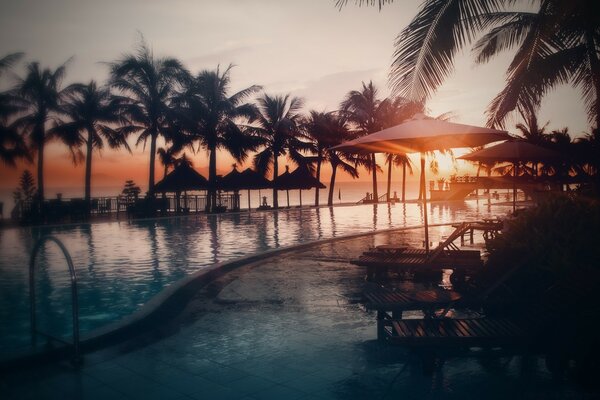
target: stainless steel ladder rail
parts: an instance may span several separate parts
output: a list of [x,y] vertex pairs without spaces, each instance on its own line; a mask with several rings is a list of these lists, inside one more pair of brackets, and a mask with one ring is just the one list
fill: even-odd
[[[70,254],[62,242],[54,236],[44,236],[37,241],[33,248],[30,259],[29,268],[29,282],[30,304],[31,339],[34,346],[38,334],[50,339],[69,345],[72,345],[74,349],[75,361],[80,362],[80,346],[79,323],[78,290],[77,292],[77,275]],[[70,274],[72,303],[73,333],[73,341],[70,343],[61,338],[58,338],[37,329],[36,318],[36,306],[35,301],[36,297],[35,288],[35,263],[37,255],[42,246],[49,241],[54,242],[62,252],[66,260]]]

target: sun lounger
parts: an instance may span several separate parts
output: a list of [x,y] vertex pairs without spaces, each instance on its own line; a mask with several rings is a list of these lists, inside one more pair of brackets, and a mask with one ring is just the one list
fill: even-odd
[[545,355],[547,367],[554,373],[562,373],[565,367],[571,363],[581,363],[579,369],[598,364],[597,335],[599,313],[596,303],[596,289],[600,281],[599,273],[593,271],[589,274],[576,272],[567,276],[554,277],[555,283],[544,290],[538,291],[529,298],[521,300],[519,307],[502,316],[485,315],[479,318],[388,319],[383,322],[382,337],[390,343],[401,345],[420,351],[424,358],[424,365],[427,369],[433,364],[432,360],[449,355],[457,356],[495,353],[506,354],[513,352]]
[[462,223],[438,247],[429,253],[422,249],[410,248],[403,246],[380,246],[374,250],[367,251],[357,260],[351,261],[357,265],[367,267],[367,279],[371,281],[375,276],[380,277],[387,276],[389,272],[403,273],[410,272],[426,273],[431,272],[440,272],[444,269],[452,269],[457,271],[456,275],[464,276],[478,271],[483,264],[478,250],[460,250],[453,242],[466,232],[470,227],[469,223]]
[[510,288],[510,280],[528,263],[527,259],[501,272],[486,270],[486,274],[482,275],[476,285],[465,291],[448,290],[440,287],[436,287],[423,290],[394,290],[381,287],[375,290],[369,290],[364,293],[365,307],[369,310],[377,311],[378,338],[383,338],[385,326],[389,325],[389,321],[402,319],[403,311],[422,311],[426,318],[444,318],[451,309],[466,309],[484,311],[490,311],[500,309],[506,310],[520,299]]

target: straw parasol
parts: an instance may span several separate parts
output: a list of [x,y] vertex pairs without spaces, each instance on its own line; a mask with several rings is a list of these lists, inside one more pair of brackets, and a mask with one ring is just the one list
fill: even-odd
[[192,190],[205,190],[208,188],[209,184],[206,178],[205,178],[186,163],[183,163],[179,165],[162,180],[155,184],[155,191],[160,192],[178,192]]
[[307,166],[301,165],[297,169],[290,173],[287,165],[286,170],[283,174],[279,176],[276,182],[276,186],[278,190],[287,190],[287,202],[289,208],[289,190],[293,190],[298,189],[300,192],[300,207],[302,204],[302,190],[306,190],[314,188],[318,188],[322,189],[327,187],[323,184],[312,175]]
[[[431,151],[467,147],[478,147],[492,142],[510,139],[506,131],[449,122],[428,117],[422,114],[417,114],[413,118],[393,127],[332,147],[335,150],[350,152],[367,153],[381,152],[386,153],[421,153],[421,185],[425,189],[425,153]],[[423,198],[423,217],[425,229],[425,239],[426,251],[429,252],[429,242],[426,194]]]
[[205,190],[209,188],[209,183],[206,178],[205,178],[191,167],[188,163],[181,163],[162,180],[155,184],[155,191],[164,193],[169,192],[175,192],[177,200],[177,210],[179,210],[179,194],[184,191],[184,201],[187,201],[187,190]]
[[251,210],[250,199],[250,190],[257,190],[271,188],[273,183],[252,169],[248,168],[241,172],[238,171],[234,164],[232,171],[220,179],[219,183],[219,187],[224,190],[232,190],[236,192],[240,190],[248,190],[248,209]]
[[502,143],[458,157],[460,159],[471,161],[488,162],[488,163],[499,162],[511,162],[513,165],[513,213],[516,209],[516,182],[518,171],[518,162],[539,162],[555,160],[562,158],[558,152],[536,145],[519,140],[513,140]]

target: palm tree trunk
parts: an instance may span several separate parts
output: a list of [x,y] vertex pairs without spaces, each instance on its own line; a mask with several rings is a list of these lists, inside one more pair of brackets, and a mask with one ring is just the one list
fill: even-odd
[[425,227],[425,243],[426,255],[429,251],[429,243],[428,224],[428,220],[427,203],[425,187],[425,157],[424,153],[421,153],[421,172],[422,170],[421,177],[421,183],[423,190],[423,196],[422,200],[423,208],[423,219]]
[[158,134],[155,130],[151,135],[150,157],[149,176],[148,196],[153,198],[154,194],[154,176],[155,166],[156,146],[156,142]]
[[90,207],[91,197],[91,178],[92,158],[93,142],[93,138],[92,131],[88,129],[87,147],[86,152],[85,187],[85,200],[88,211]]
[[327,205],[332,207],[333,203],[334,187],[335,183],[337,167],[337,164],[333,163],[332,164],[332,174],[331,174],[329,190],[328,201]]
[[393,155],[389,153],[388,158],[388,168],[387,187],[387,191],[386,198],[387,202],[390,202],[391,181]]
[[404,204],[405,200],[406,182],[406,162],[403,162],[402,166],[403,166],[402,185],[402,201]]
[[376,177],[377,169],[376,158],[375,153],[372,153],[372,170],[373,190],[373,200],[376,204],[378,201],[377,180],[377,175]]
[[278,191],[277,187],[278,167],[278,156],[276,152],[274,152],[273,177],[273,206],[274,208],[278,208]]
[[44,201],[44,178],[43,173],[44,151],[44,144],[42,140],[38,146],[38,159],[37,163],[38,187],[38,195],[40,203]]
[[216,206],[216,146],[211,146],[209,150],[209,186],[208,211],[213,212]]
[[424,170],[425,169],[421,168],[419,182],[419,193],[418,200],[422,200],[423,199],[424,187],[425,184],[424,179]]
[[[317,162],[316,175],[316,179],[320,181],[320,176],[322,157],[322,153],[320,149],[319,149]],[[315,189],[315,206],[319,206],[319,194],[320,190],[317,186]]]

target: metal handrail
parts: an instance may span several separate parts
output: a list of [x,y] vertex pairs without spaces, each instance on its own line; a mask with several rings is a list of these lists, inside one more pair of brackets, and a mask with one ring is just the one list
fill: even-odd
[[[36,338],[36,334],[40,334],[48,338],[56,340],[60,342],[73,345],[76,361],[80,361],[80,346],[79,323],[79,312],[77,286],[77,275],[70,254],[62,242],[58,239],[52,236],[46,236],[39,239],[33,248],[31,255],[29,266],[30,313],[32,345],[35,345]],[[66,342],[62,339],[38,330],[36,324],[35,288],[34,276],[36,256],[40,249],[47,241],[52,241],[60,248],[67,262],[71,281],[72,308],[73,328],[73,343]]]

